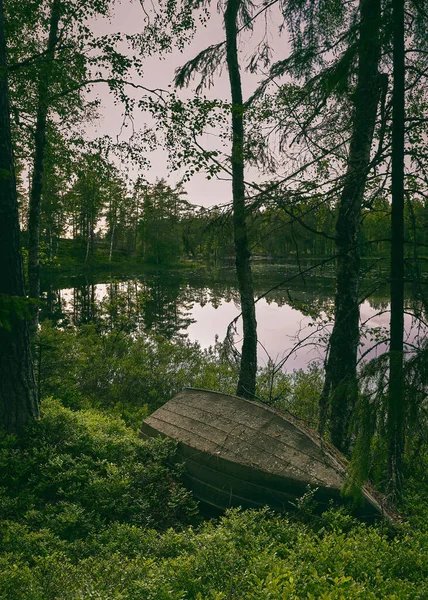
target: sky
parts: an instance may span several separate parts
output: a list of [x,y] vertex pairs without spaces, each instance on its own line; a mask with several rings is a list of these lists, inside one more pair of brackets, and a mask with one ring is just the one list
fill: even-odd
[[[222,17],[216,10],[217,3],[215,1],[211,10],[211,16],[206,26],[198,26],[193,42],[181,52],[176,49],[161,58],[157,56],[146,59],[144,65],[144,77],[137,82],[151,89],[158,88],[167,89],[173,79],[175,70],[197,54],[203,49],[224,39]],[[95,32],[101,34],[115,32],[121,32],[130,34],[142,31],[144,24],[144,13],[138,0],[123,0],[117,3],[110,23],[101,19],[91,22]],[[185,186],[188,200],[194,204],[205,206],[227,203],[231,201],[231,181],[222,179],[207,180],[203,173],[194,176]],[[101,98],[100,120],[93,126],[88,127],[88,135],[92,137],[109,135],[115,138],[120,132],[123,119],[121,107],[114,104],[113,98],[104,85],[92,93]],[[168,173],[166,153],[159,149],[150,155],[151,169],[142,173],[148,181],[153,182],[158,178],[164,177],[171,185],[175,185],[183,175],[179,172]],[[251,54],[265,30],[264,18],[258,20],[253,32],[240,37],[241,61],[244,62]],[[214,82],[214,87],[203,92],[209,97],[216,97],[228,101],[230,94],[227,70],[223,69]],[[278,32],[278,27],[270,21],[267,25],[267,33],[274,50],[274,61],[284,57],[283,50],[286,44]],[[252,75],[241,68],[244,101],[254,90],[262,75]],[[146,124],[150,125],[146,114],[137,111],[134,116],[134,124],[137,130]],[[216,142],[215,137],[212,133],[204,136],[202,143],[212,150]],[[187,90],[179,93],[184,98],[193,95],[196,83]],[[273,12],[273,18],[279,23],[279,13]],[[133,179],[137,172],[128,173]],[[126,129],[125,136],[130,131]]]

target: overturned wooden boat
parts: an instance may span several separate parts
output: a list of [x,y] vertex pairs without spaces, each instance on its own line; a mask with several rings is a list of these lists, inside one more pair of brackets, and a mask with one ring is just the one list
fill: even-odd
[[[267,505],[276,510],[288,510],[308,489],[312,487],[315,502],[321,510],[328,507],[332,499],[342,503],[347,501],[339,494],[344,482],[346,466],[343,457],[333,448],[325,446],[315,432],[304,427],[294,419],[273,408],[238,397],[200,389],[186,388],[143,421],[142,435],[149,437],[160,435],[170,437],[178,442],[178,456],[184,460],[186,467],[185,484],[192,489],[195,497],[213,508],[223,510],[229,507],[259,508]],[[384,504],[367,488],[362,488],[363,503],[355,510],[361,518],[372,519],[385,514]]]

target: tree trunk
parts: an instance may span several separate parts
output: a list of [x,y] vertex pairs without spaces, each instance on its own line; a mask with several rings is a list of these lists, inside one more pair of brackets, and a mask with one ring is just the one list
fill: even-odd
[[86,251],[84,263],[86,265],[88,261],[89,254],[90,248],[90,236],[89,232],[87,236],[86,247]]
[[233,219],[237,276],[240,295],[243,325],[243,342],[239,377],[237,389],[237,395],[252,399],[255,394],[257,363],[257,325],[255,312],[253,284],[247,233],[245,199],[243,143],[244,143],[243,105],[237,46],[237,16],[242,0],[228,0],[224,16],[226,36],[226,54],[232,101],[232,153],[231,157],[232,169]]
[[404,36],[404,0],[393,0],[393,93],[392,102],[393,106],[392,129],[392,190],[391,223],[391,280],[390,284],[391,306],[390,329],[390,369],[387,428],[388,440],[388,462],[390,482],[390,491],[393,497],[401,496],[402,459],[404,448],[404,384],[403,361],[404,321],[404,130],[405,108],[405,59]]
[[91,215],[90,230],[90,240],[91,260],[93,264],[94,254],[94,247],[95,235],[94,230],[95,226],[94,221],[94,216],[92,211]]
[[329,353],[326,362],[326,374],[325,383],[320,402],[320,431],[323,432],[328,417],[330,417],[330,431],[332,443],[343,452],[348,452],[350,419],[356,403],[358,393],[357,370],[357,356],[359,340],[359,277],[360,253],[357,244],[360,225],[361,209],[370,161],[370,154],[380,93],[380,78],[378,70],[380,55],[380,20],[381,12],[379,0],[360,0],[360,27],[358,76],[357,86],[354,97],[354,110],[353,125],[348,165],[340,201],[338,218],[336,226],[336,245],[337,261],[335,307],[335,320],[330,340]]
[[[29,232],[28,251],[28,277],[30,297],[38,300],[40,296],[40,230],[41,208],[46,139],[46,130],[48,107],[48,96],[55,49],[58,39],[58,28],[60,16],[60,0],[53,0],[51,10],[49,34],[46,57],[47,61],[39,81],[37,115],[35,135],[35,149],[32,181],[29,206],[29,219],[28,228]],[[35,307],[31,333],[36,334],[38,321],[38,309]]]
[[9,432],[19,433],[27,423],[38,415],[37,397],[31,355],[27,319],[23,316],[19,317],[19,309],[24,307],[25,297],[17,198],[10,127],[10,112],[8,90],[6,59],[6,44],[4,26],[4,11],[3,0],[0,0],[0,258],[0,305],[3,321],[0,325],[0,425]]
[[115,225],[115,223],[114,222],[112,227],[111,234],[110,244],[109,253],[109,261],[111,264],[112,259],[113,247],[114,243]]

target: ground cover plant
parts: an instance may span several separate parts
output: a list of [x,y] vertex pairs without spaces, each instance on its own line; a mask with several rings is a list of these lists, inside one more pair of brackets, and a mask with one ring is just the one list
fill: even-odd
[[[267,510],[242,512],[235,510],[216,520],[203,520],[190,493],[180,485],[182,466],[173,461],[174,444],[166,440],[145,441],[139,438],[137,422],[132,428],[111,411],[89,408],[90,399],[78,399],[87,408],[67,408],[58,400],[47,398],[42,402],[41,415],[21,438],[10,436],[2,438],[0,450],[0,599],[5,600],[74,600],[90,598],[122,600],[246,599],[321,598],[327,599],[368,598],[425,598],[428,593],[427,581],[428,549],[426,542],[426,517],[420,481],[409,486],[407,510],[411,520],[392,528],[383,523],[373,527],[359,523],[342,509],[332,508],[320,517],[311,511],[310,496],[297,504],[297,510],[288,516],[275,515]],[[299,373],[294,393],[291,379],[285,380],[291,398],[298,404],[299,394],[306,398],[314,384],[314,376],[305,378]],[[215,369],[208,359],[207,373]],[[134,407],[129,414],[138,414]]]

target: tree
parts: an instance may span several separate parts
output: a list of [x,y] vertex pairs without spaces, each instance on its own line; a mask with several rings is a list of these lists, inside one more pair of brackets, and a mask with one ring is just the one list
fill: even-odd
[[[79,163],[80,151],[77,144],[70,144],[70,140],[66,139],[56,127],[54,123],[50,121],[48,128],[43,177],[43,192],[41,200],[40,231],[40,254],[39,261],[45,260],[52,263],[59,252],[60,238],[67,233],[69,215],[66,200],[69,189],[75,176],[76,165],[73,163]],[[43,256],[43,241],[45,246],[45,256]]]
[[105,217],[108,230],[107,234],[109,237],[109,262],[112,262],[113,251],[117,245],[117,241],[122,231],[126,230],[127,220],[126,216],[129,209],[132,209],[132,206],[127,206],[129,200],[127,196],[125,186],[117,170],[111,165],[109,165],[105,184],[104,195],[104,205],[106,205]]
[[331,439],[334,445],[342,451],[347,452],[349,445],[349,431],[350,419],[357,402],[358,393],[357,364],[359,340],[359,279],[360,275],[358,237],[360,226],[362,205],[370,163],[371,150],[381,89],[381,80],[379,72],[380,53],[381,11],[380,0],[361,0],[358,51],[358,76],[356,89],[353,98],[354,110],[348,163],[339,205],[336,227],[336,246],[337,262],[334,325],[329,343],[329,350],[326,366],[325,382],[320,403],[320,428],[323,432],[329,411]]
[[175,188],[169,187],[165,180],[161,179],[153,185],[140,185],[140,194],[142,191],[142,212],[140,224],[140,231],[143,256],[146,261],[159,265],[170,264],[176,262],[181,253],[181,233],[179,225],[183,209],[188,205],[181,197],[183,191],[180,185]]
[[390,345],[390,375],[389,379],[387,432],[388,436],[388,463],[391,493],[394,497],[401,494],[402,484],[402,461],[404,449],[404,380],[403,359],[404,323],[404,165],[405,113],[405,53],[404,0],[393,0],[392,24],[393,28],[393,82],[392,150],[392,180],[391,191],[392,195],[391,216],[391,279],[390,288],[391,292]]
[[[48,95],[51,84],[51,79],[56,48],[59,39],[58,34],[61,11],[61,0],[52,0],[49,24],[49,32],[45,56],[46,62],[40,73],[38,84],[38,101],[35,134],[35,147],[32,180],[30,195],[28,230],[29,234],[28,249],[28,280],[30,297],[38,300],[40,296],[40,228],[41,204],[43,185],[43,177],[45,158],[47,119],[49,103]],[[38,317],[38,309],[36,308],[32,325],[34,335],[37,331]]]
[[226,35],[226,59],[229,76],[232,104],[232,150],[231,148],[233,213],[236,270],[240,295],[243,326],[243,339],[240,369],[237,390],[237,395],[249,398],[254,398],[257,366],[257,325],[255,311],[254,296],[246,220],[244,166],[244,111],[237,45],[238,29],[237,25],[238,15],[243,0],[228,0],[224,16],[224,23]]
[[15,176],[11,136],[4,13],[4,0],[0,0],[0,229],[0,297],[0,424],[9,432],[19,433],[27,423],[37,416],[38,412],[36,389],[33,372],[28,326],[28,309],[25,297]]
[[85,263],[94,258],[95,244],[95,231],[105,203],[108,199],[107,191],[109,182],[110,164],[98,153],[86,153],[81,156],[80,162],[77,168],[77,178],[67,195],[67,199],[72,223],[73,236],[81,240],[85,245]]
[[[184,103],[173,96],[170,103],[172,127],[168,131],[166,146],[174,153],[177,164],[189,163],[191,167],[187,170],[189,176],[202,169],[206,170],[209,178],[223,169],[232,177],[232,217],[233,223],[236,271],[241,303],[241,310],[243,325],[243,338],[237,394],[249,398],[254,398],[257,366],[257,328],[247,226],[247,212],[244,173],[245,159],[244,112],[237,40],[239,31],[248,26],[248,4],[242,0],[228,0],[223,17],[226,41],[208,48],[177,70],[175,81],[177,87],[182,87],[188,84],[195,72],[200,72],[202,80],[198,88],[211,83],[211,77],[220,65],[226,62],[229,78],[232,105],[226,107],[222,102],[196,98],[191,102],[190,121],[186,120]],[[205,127],[216,126],[224,123],[224,112],[218,120],[212,113],[218,109],[223,112],[225,108],[231,112],[231,152],[228,160],[230,167],[225,168],[219,164],[217,151],[205,151],[195,140]],[[152,105],[150,109],[161,121],[165,119],[165,114]],[[179,144],[180,151],[173,147],[176,140]],[[242,20],[242,25],[238,28],[238,20]]]

